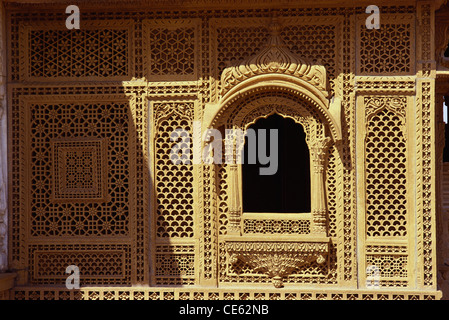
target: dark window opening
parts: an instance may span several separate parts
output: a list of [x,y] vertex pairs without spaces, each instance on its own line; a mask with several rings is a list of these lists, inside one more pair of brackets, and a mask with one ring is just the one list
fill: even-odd
[[[278,129],[278,169],[274,175],[259,175],[259,168],[269,166],[260,164],[258,156],[255,164],[248,164],[248,137],[245,138],[244,154],[242,168],[243,212],[288,213],[300,213],[311,212],[310,187],[310,165],[309,152],[303,127],[299,124],[295,123],[293,119],[284,118],[278,115],[273,115],[264,119],[260,119],[254,124],[248,127],[255,130],[257,139],[259,140],[258,129],[265,129],[267,139],[266,154],[272,158],[269,153],[270,147],[270,129]],[[259,154],[259,149],[256,143],[257,154]]]
[[449,44],[448,42],[448,48],[447,46],[446,50],[444,54],[444,58],[445,57],[449,58]]

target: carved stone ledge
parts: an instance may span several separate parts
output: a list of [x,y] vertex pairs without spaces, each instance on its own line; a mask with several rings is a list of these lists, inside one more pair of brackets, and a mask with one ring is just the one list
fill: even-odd
[[321,264],[326,263],[329,250],[329,238],[319,238],[301,241],[290,241],[281,239],[271,240],[258,240],[253,238],[239,237],[232,238],[227,238],[225,246],[227,251],[230,256],[229,262],[234,265],[240,261],[244,262],[252,267],[254,271],[264,273],[272,279],[273,285],[277,288],[283,287],[283,278],[289,275],[297,269],[307,264],[314,262]]

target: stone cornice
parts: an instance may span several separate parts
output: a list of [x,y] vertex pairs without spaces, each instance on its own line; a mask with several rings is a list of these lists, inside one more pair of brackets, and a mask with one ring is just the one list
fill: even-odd
[[[99,7],[108,9],[108,4],[111,9],[116,5],[121,5],[121,8],[127,8],[139,6],[143,8],[166,9],[188,10],[201,8],[214,9],[219,9],[226,8],[233,9],[256,8],[264,8],[281,9],[293,7],[354,7],[354,0],[335,1],[329,0],[316,0],[312,2],[304,0],[284,0],[280,1],[274,0],[79,0],[75,3],[79,6],[91,7]],[[48,4],[66,6],[74,3],[68,0],[2,0],[8,7],[37,6]],[[396,0],[393,5],[413,5],[416,1],[406,0]],[[362,7],[371,5],[373,1],[364,0],[356,1],[356,5]],[[391,1],[385,0],[378,0],[376,5],[381,6],[392,6]],[[436,4],[436,8],[439,8],[446,0],[434,0]]]

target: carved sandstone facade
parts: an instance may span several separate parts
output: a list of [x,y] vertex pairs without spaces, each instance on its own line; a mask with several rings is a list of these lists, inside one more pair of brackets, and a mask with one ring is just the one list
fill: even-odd
[[[8,1],[3,6],[2,61],[0,124],[1,157],[0,194],[0,266],[5,275],[15,273],[14,283],[2,292],[4,298],[19,299],[441,299],[447,287],[445,261],[448,256],[448,212],[442,204],[443,140],[442,104],[444,95],[449,95],[449,68],[444,52],[449,40],[449,8],[441,1],[379,1],[382,29],[366,29],[365,4],[336,6],[330,1],[316,1],[313,8],[304,1],[283,2],[283,7],[275,1],[186,1],[165,3],[151,0],[144,2],[108,3],[107,11],[100,1],[80,2],[81,30],[68,30],[61,18],[67,5]],[[173,164],[169,156],[175,143],[169,135],[179,127],[195,136],[195,124],[200,122],[203,133],[212,128],[243,130],[275,113],[302,126],[310,158],[310,213],[245,212],[242,167],[238,162]],[[82,288],[70,291],[64,287],[67,265],[79,266]],[[238,153],[239,137],[230,135],[222,139]],[[371,286],[374,269],[378,287]],[[186,145],[195,149],[192,140],[185,140]]]

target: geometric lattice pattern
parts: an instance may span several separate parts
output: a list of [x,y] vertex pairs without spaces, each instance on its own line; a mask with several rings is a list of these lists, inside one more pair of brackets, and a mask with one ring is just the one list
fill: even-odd
[[[176,144],[193,145],[185,136],[170,137],[174,130],[182,128],[192,135],[195,120],[203,120],[212,115],[204,112],[211,102],[220,102],[220,76],[229,63],[240,61],[259,52],[268,43],[270,11],[259,4],[254,8],[211,9],[199,8],[191,11],[146,9],[126,11],[84,12],[81,30],[66,30],[58,12],[26,10],[12,3],[7,25],[10,114],[11,185],[10,190],[10,253],[12,265],[22,283],[10,293],[15,299],[241,299],[377,299],[434,299],[436,281],[434,227],[435,198],[433,109],[435,88],[432,70],[432,4],[382,6],[381,30],[369,30],[364,27],[365,14],[360,7],[296,7],[292,5],[279,11],[280,37],[291,52],[325,67],[330,94],[342,99],[341,113],[342,142],[328,149],[324,166],[326,236],[330,238],[325,262],[313,261],[292,271],[282,280],[293,290],[273,290],[270,277],[242,260],[235,264],[225,245],[234,232],[231,192],[235,189],[228,166],[199,166],[173,163],[169,153]],[[269,216],[242,219],[240,226],[245,238],[306,239],[313,231],[314,220],[294,215],[285,219]],[[358,109],[354,98],[373,94],[386,96],[405,95],[415,98],[416,119],[387,107],[375,110],[359,122],[363,109]],[[414,285],[417,290],[377,292],[361,289],[358,263],[380,267],[381,286],[390,289]],[[80,266],[82,285],[97,286],[76,291],[64,290],[65,267],[71,264]],[[265,106],[250,114],[240,113],[246,104],[257,102],[250,95],[223,124],[264,115],[272,106]],[[291,93],[278,93],[274,87],[260,90],[259,97],[284,98]],[[360,161],[365,165],[363,177],[355,170]],[[316,131],[327,135],[329,127],[321,125]],[[365,210],[362,222],[356,211],[364,206]],[[311,117],[320,118],[315,108],[310,107]],[[416,238],[416,249],[410,247],[409,238]],[[366,136],[355,132],[365,125]],[[179,288],[153,288],[152,284]],[[419,72],[419,81],[415,80],[415,67]],[[357,261],[356,252],[365,256]],[[366,204],[358,201],[366,195]]]
[[335,154],[338,151],[333,147],[331,147],[329,153],[329,157],[327,165],[326,174],[327,205],[329,218],[328,220],[329,234],[330,237],[334,237],[337,236],[337,219],[338,219],[336,214],[337,210],[337,195],[337,186],[336,184],[338,180],[337,174],[338,172],[338,166]]
[[101,246],[83,245],[33,245],[30,249],[30,255],[31,281],[36,284],[65,284],[65,279],[69,276],[65,272],[67,266],[72,265],[78,266],[80,273],[80,285],[116,284],[124,284],[128,282],[130,274],[129,257],[129,246],[123,245],[105,245]]
[[243,222],[243,232],[246,234],[310,234],[310,220],[284,220],[264,219],[266,220],[258,219],[244,219]]
[[247,57],[254,55],[267,43],[268,35],[268,31],[266,27],[241,27],[235,26],[226,28],[219,25],[217,27],[217,52],[218,74],[219,74],[230,64],[234,62],[240,61]]
[[89,199],[97,199],[104,200],[107,184],[105,181],[107,178],[107,163],[106,159],[107,155],[104,140],[91,140],[84,139],[72,141],[68,140],[52,141],[54,170],[53,195],[53,200],[67,200],[71,201],[76,198]]
[[156,275],[159,276],[163,275],[184,276],[192,276],[194,273],[194,254],[185,255],[179,254],[175,255],[171,255],[156,255],[156,264],[157,270]]
[[[403,255],[366,255],[366,266],[375,266],[378,268],[380,277],[380,286],[402,286],[407,283],[402,278],[408,279],[408,271],[407,264],[408,260],[407,256]],[[394,281],[396,279],[399,281]]]
[[[130,207],[128,186],[129,164],[129,148],[130,140],[129,131],[128,104],[123,102],[113,103],[95,102],[71,103],[65,102],[56,103],[40,102],[29,103],[30,123],[23,124],[29,128],[31,144],[25,147],[31,158],[31,212],[30,229],[32,236],[63,236],[126,235],[128,231],[128,215]],[[115,201],[107,202],[108,197]]]
[[[297,54],[312,61],[318,61],[325,66],[329,79],[335,79],[337,75],[336,65],[337,61],[336,54],[338,46],[336,38],[338,37],[336,29],[338,28],[339,22],[333,21],[330,19],[330,24],[316,24],[312,21],[311,21],[303,25],[289,26],[284,27],[281,32],[281,36],[285,43],[292,52]],[[330,86],[331,92],[333,92],[334,86],[334,81],[330,80]],[[327,42],[325,46],[321,45],[323,41]],[[305,23],[304,19],[302,19],[302,23]]]
[[168,21],[160,20],[159,22],[151,21],[145,21],[143,28],[147,33],[146,44],[148,55],[145,59],[150,81],[159,80],[176,79],[177,81],[182,80],[196,80],[196,71],[197,43],[196,39],[197,33],[197,28],[194,21]]
[[413,63],[414,59],[412,46],[414,42],[412,30],[414,27],[411,22],[402,24],[398,23],[387,23],[382,21],[380,29],[367,29],[364,25],[360,27],[360,46],[358,66],[358,74],[377,74],[379,75],[392,74],[396,75],[401,74],[409,74],[413,72]]
[[175,145],[181,145],[192,150],[193,146],[192,139],[183,133],[176,134],[175,130],[181,128],[192,136],[192,128],[191,121],[183,112],[193,116],[193,103],[177,103],[169,104],[159,103],[154,105],[154,113],[158,123],[155,144],[156,168],[156,185],[157,225],[157,236],[165,238],[189,237],[193,237],[193,216],[194,212],[193,205],[193,162],[192,153],[188,157],[189,163],[177,163],[177,160],[182,159],[182,151],[179,155],[179,158],[172,157],[171,151],[176,149]]
[[128,50],[128,43],[130,36],[129,30],[115,27],[93,30],[82,28],[74,32],[71,30],[50,30],[46,29],[42,30],[30,30],[28,35],[29,37],[29,63],[28,70],[24,70],[25,76],[33,78],[100,77],[123,77],[129,74],[130,58]]
[[367,236],[372,237],[381,237],[390,236],[399,237],[406,236],[407,232],[406,228],[407,220],[407,189],[406,168],[407,164],[406,149],[406,142],[403,133],[403,119],[393,112],[387,109],[383,109],[371,117],[367,125],[366,146],[365,154],[366,162],[366,210]]
[[157,246],[157,251],[155,260],[156,270],[155,274],[157,283],[163,285],[175,285],[179,284],[188,285],[194,284],[195,276],[195,254],[193,246]]
[[36,290],[36,288],[27,288],[17,287],[12,290],[11,294],[11,298],[15,300],[161,300],[270,300],[434,300],[439,299],[438,294],[407,290],[406,292],[395,293],[391,292],[376,292],[372,290],[367,290],[363,291],[359,290],[346,290],[342,292],[338,289],[330,290],[309,290],[305,289],[292,291],[288,290],[274,290],[268,291],[264,290],[224,289],[176,288],[128,288],[124,291],[123,288],[102,288],[74,290],[61,289],[57,288]]

